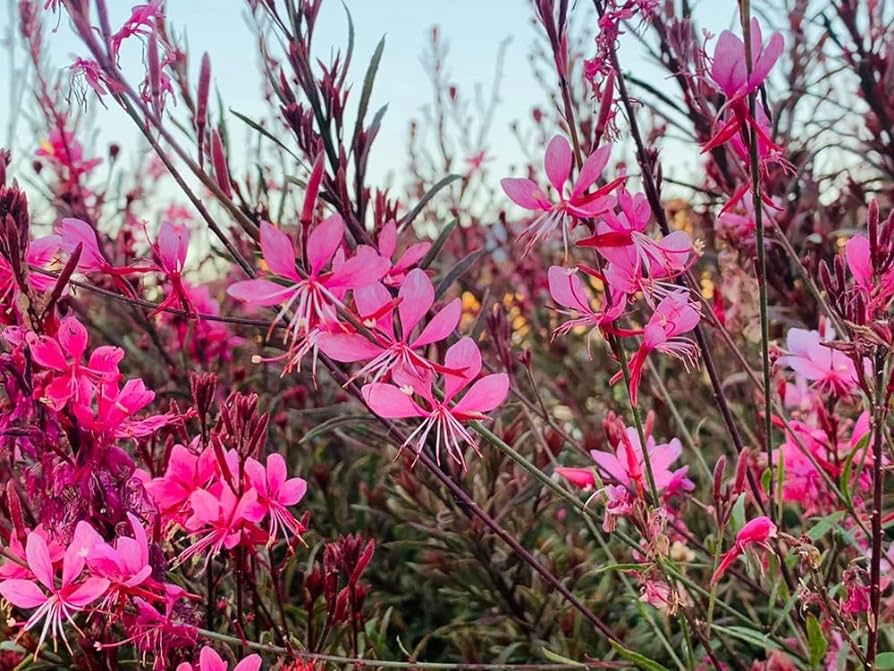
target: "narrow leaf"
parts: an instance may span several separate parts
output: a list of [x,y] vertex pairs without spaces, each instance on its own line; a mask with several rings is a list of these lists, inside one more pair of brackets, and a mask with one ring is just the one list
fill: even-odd
[[443,178],[429,189],[420,200],[398,223],[398,230],[401,231],[407,228],[415,219],[420,213],[426,205],[437,193],[450,184],[457,180],[461,179],[461,175],[451,174]]

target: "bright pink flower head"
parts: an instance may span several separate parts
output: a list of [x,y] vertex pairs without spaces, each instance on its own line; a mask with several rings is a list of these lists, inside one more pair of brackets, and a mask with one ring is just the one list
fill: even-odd
[[[393,263],[382,281],[387,286],[400,286],[406,277],[408,272],[425,257],[431,247],[431,242],[418,242],[409,246]],[[397,227],[394,220],[389,220],[383,227],[379,233],[377,241],[378,251],[382,257],[389,260],[394,257],[397,246]]]
[[[624,312],[626,305],[626,298],[624,294],[616,298],[614,303],[606,305],[603,297],[603,305],[598,312],[592,307],[590,293],[577,273],[578,268],[569,269],[558,266],[551,266],[548,271],[548,284],[550,294],[554,301],[564,308],[561,312],[571,317],[554,331],[553,337],[558,334],[563,335],[576,328],[582,327],[590,330],[587,339],[587,350],[590,355],[591,336],[599,330],[603,332],[610,332],[614,323]],[[595,271],[584,270],[587,274],[598,275]]]
[[[417,455],[421,454],[430,435],[434,433],[436,458],[440,463],[440,453],[442,446],[456,462],[466,466],[461,446],[465,444],[478,451],[477,444],[462,422],[487,419],[485,413],[492,411],[504,401],[509,389],[509,378],[503,373],[487,375],[475,381],[462,398],[454,403],[453,399],[477,377],[481,369],[481,354],[472,338],[464,337],[447,350],[444,363],[447,370],[460,371],[460,374],[444,373],[443,400],[438,399],[432,392],[432,372],[427,370],[419,377],[399,367],[393,373],[394,384],[372,383],[362,387],[363,398],[376,415],[386,419],[422,418],[423,422],[408,436],[401,448],[413,443]],[[420,397],[422,404],[413,399],[414,395]]]
[[77,181],[81,175],[87,174],[102,162],[101,158],[85,159],[83,147],[75,138],[73,133],[67,130],[61,131],[57,128],[53,128],[50,132],[48,139],[41,142],[40,149],[35,153],[38,157],[46,159],[52,163],[56,169],[60,171],[66,181]]
[[281,530],[288,542],[289,534],[300,536],[304,529],[287,508],[296,505],[304,496],[307,489],[307,482],[299,477],[287,479],[287,470],[284,458],[278,452],[267,456],[266,467],[254,458],[247,458],[244,468],[249,482],[257,493],[257,502],[264,511],[268,519],[270,540],[271,543]]
[[87,556],[87,564],[93,574],[108,580],[115,591],[126,592],[143,584],[151,575],[152,569],[149,563],[149,550],[146,532],[139,520],[131,513],[126,513],[134,536],[133,537],[119,536],[112,545],[99,539],[92,545]]
[[78,245],[82,247],[77,267],[79,272],[106,272],[112,268],[100,250],[95,231],[88,223],[76,218],[63,218],[58,229],[62,251],[70,255],[74,252]]
[[585,159],[577,178],[567,193],[565,188],[570,176],[573,163],[572,149],[564,136],[556,135],[548,144],[544,160],[545,172],[558,197],[558,202],[554,203],[534,181],[526,178],[505,178],[501,180],[501,186],[508,197],[522,208],[539,213],[526,229],[521,237],[528,237],[526,253],[540,240],[548,238],[557,228],[561,228],[566,250],[568,245],[568,231],[577,220],[593,218],[610,209],[612,202],[610,193],[624,181],[623,176],[588,194],[585,193],[601,175],[607,164],[611,153],[611,145],[606,145],[596,150]]
[[135,416],[155,399],[155,392],[145,387],[143,380],[138,378],[127,380],[119,390],[117,383],[104,384],[101,393],[97,395],[95,407],[86,405],[76,405],[74,411],[83,428],[98,434],[104,434],[119,439],[147,437],[177,419],[177,415],[169,413],[149,416],[141,419]]
[[[201,651],[199,657],[199,665],[195,667],[186,662],[179,664],[176,671],[228,671],[228,665],[212,647],[208,646],[204,646]],[[232,671],[258,671],[262,662],[260,655],[253,654],[246,657],[236,664]]]
[[[630,390],[631,401],[635,404],[643,367],[650,353],[656,351],[681,359],[687,367],[693,366],[697,353],[697,348],[691,340],[680,336],[693,330],[700,322],[700,314],[697,308],[690,302],[688,293],[682,289],[670,293],[659,303],[643,330],[641,346],[630,362]],[[621,377],[619,373],[613,378],[614,382]]]
[[757,18],[751,18],[751,54],[753,65],[749,76],[744,40],[727,30],[722,32],[716,45],[710,75],[712,81],[727,99],[743,97],[757,89],[764,81],[782,53],[784,46],[784,40],[781,33],[775,31],[766,45],[763,44],[761,27]]
[[206,485],[215,474],[216,462],[213,450],[207,449],[197,456],[185,446],[178,444],[172,448],[164,475],[153,479],[147,484],[146,489],[158,507],[163,517],[178,517],[188,503],[193,493]]
[[120,375],[118,365],[125,354],[120,347],[102,346],[93,350],[85,366],[83,359],[87,349],[88,337],[86,329],[75,317],[69,315],[62,319],[55,338],[28,333],[26,338],[32,357],[37,364],[51,371],[51,382],[45,387],[43,400],[57,410],[64,408],[69,402],[76,407],[90,404],[100,385],[114,383]]
[[60,634],[67,645],[64,632],[65,622],[72,623],[73,615],[101,597],[109,587],[109,581],[99,577],[91,577],[78,581],[85,565],[87,556],[96,533],[86,522],[80,522],[76,527],[71,544],[64,554],[61,581],[57,588],[56,573],[46,541],[40,534],[33,532],[27,536],[25,552],[28,565],[36,580],[10,579],[0,582],[0,595],[18,608],[34,611],[24,624],[25,630],[30,630],[43,621],[43,626],[38,643],[39,649],[49,632],[55,641]]
[[254,489],[248,489],[240,494],[235,494],[228,483],[220,483],[213,487],[215,493],[205,489],[198,489],[191,494],[189,501],[193,513],[185,523],[185,527],[198,539],[180,554],[179,561],[183,562],[196,555],[205,555],[205,565],[223,549],[231,549],[240,543],[249,526],[262,520],[265,514],[264,508],[258,504],[258,492]]
[[[423,270],[413,269],[400,287],[397,302],[383,285],[377,282],[353,292],[357,310],[363,323],[372,330],[377,342],[373,342],[362,335],[354,333],[337,333],[321,335],[319,345],[326,355],[340,362],[370,361],[351,378],[362,377],[377,382],[400,365],[420,376],[425,371],[434,371],[440,368],[415,351],[446,339],[456,328],[461,316],[461,301],[458,297],[447,304],[414,336],[416,330],[434,303],[435,291],[431,281]],[[395,304],[400,322],[400,337],[396,337],[393,321]]]
[[813,383],[821,390],[843,396],[849,395],[857,386],[857,372],[852,359],[844,353],[824,344],[827,340],[834,339],[835,333],[829,329],[826,338],[821,338],[819,331],[793,328],[788,331],[786,342],[787,355],[779,358],[779,363],[791,368],[800,376]]
[[[40,268],[45,268],[53,263],[59,252],[61,241],[57,235],[50,235],[30,241],[25,254],[25,259],[29,266]],[[12,267],[9,262],[4,256],[0,254],[0,305],[4,311],[18,310],[17,298],[21,290]],[[30,288],[39,293],[48,291],[54,287],[57,281],[56,277],[36,272],[27,272],[26,281]]]
[[307,264],[307,276],[304,280],[297,270],[295,249],[290,237],[267,222],[262,222],[260,229],[260,244],[264,260],[271,274],[286,281],[282,284],[264,278],[237,282],[227,287],[227,293],[234,298],[256,306],[282,305],[275,321],[289,315],[287,334],[290,344],[290,365],[298,365],[301,358],[316,345],[315,337],[329,325],[337,322],[336,306],[341,303],[347,291],[362,288],[380,280],[388,271],[391,263],[368,246],[360,245],[352,258],[346,259],[341,246],[344,235],[344,224],[339,214],[333,214],[319,223],[308,235],[305,253]]
[[711,580],[712,584],[716,583],[733,563],[752,545],[766,545],[769,540],[777,536],[777,526],[767,517],[761,516],[747,522],[738,533],[732,547],[723,555]]
[[894,267],[880,273],[880,277],[875,278],[873,268],[869,239],[863,234],[857,234],[848,241],[845,248],[845,258],[855,284],[867,300],[867,312],[880,308],[886,307],[894,295]]

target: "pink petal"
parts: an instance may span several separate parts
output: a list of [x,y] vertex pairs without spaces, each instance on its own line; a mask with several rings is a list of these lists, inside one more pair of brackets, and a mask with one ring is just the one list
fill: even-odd
[[415,265],[425,257],[431,247],[431,243],[427,242],[419,242],[410,246],[393,266],[392,272],[397,272],[405,270]]
[[177,272],[182,270],[186,259],[190,237],[189,229],[184,225],[177,225],[165,220],[160,227],[157,243],[160,260],[166,272]]
[[200,653],[200,671],[227,671],[227,665],[211,646],[204,646]]
[[33,358],[38,364],[46,368],[51,368],[60,371],[64,371],[68,369],[69,365],[65,355],[57,341],[46,336],[30,337],[28,340],[29,348]]
[[69,354],[76,361],[80,361],[87,347],[88,338],[86,329],[77,319],[71,316],[66,316],[61,320],[57,334],[57,338],[63,350]]
[[79,269],[98,270],[105,262],[99,247],[95,231],[88,223],[76,218],[62,218],[60,232],[62,250],[68,254],[72,254],[78,245],[82,244],[82,249],[78,264]]
[[501,186],[508,198],[521,207],[530,210],[538,210],[549,209],[551,204],[545,203],[546,199],[545,196],[536,183],[529,179],[523,178],[503,178],[501,181]]
[[295,250],[291,238],[285,233],[266,221],[262,221],[260,227],[260,245],[264,259],[272,274],[298,281],[299,276],[295,268]]
[[54,579],[55,575],[46,541],[37,532],[32,532],[27,535],[25,554],[26,560],[29,568],[36,578],[49,590],[54,591],[55,589]]
[[287,480],[283,485],[279,494],[279,502],[285,506],[289,506],[297,504],[305,495],[307,488],[307,484],[304,479],[296,477]]
[[544,167],[549,180],[558,193],[561,198],[564,185],[568,178],[572,167],[572,155],[571,148],[566,137],[557,135],[552,138],[547,147],[544,162]]
[[380,383],[374,383],[363,386],[362,393],[364,399],[370,408],[379,416],[386,419],[399,419],[424,416],[419,408],[409,396],[393,385]]
[[408,275],[400,289],[399,294],[401,301],[398,307],[401,323],[401,327],[404,339],[408,340],[411,333],[415,327],[431,307],[434,301],[434,288],[431,281],[422,269],[414,269]]
[[713,61],[711,67],[711,78],[728,98],[734,96],[746,81],[747,71],[744,56],[744,42],[730,31],[726,30],[721,33],[715,48]]
[[845,255],[848,266],[857,284],[865,288],[871,287],[872,279],[872,266],[870,252],[870,247],[868,238],[863,235],[856,235],[847,242],[845,249]]
[[548,282],[550,295],[559,305],[588,314],[592,312],[588,302],[588,295],[582,281],[575,271],[558,266],[551,266],[548,271]]
[[252,654],[241,661],[234,667],[233,671],[258,671],[261,665],[262,661],[261,657],[257,654]]
[[555,472],[576,486],[582,488],[595,487],[595,478],[592,469],[582,468],[556,467]]
[[271,495],[275,495],[285,482],[287,477],[287,469],[285,461],[282,455],[278,453],[272,453],[267,457],[266,464],[266,477]]
[[244,471],[249,481],[250,485],[262,495],[266,496],[268,492],[267,481],[267,475],[263,465],[254,458],[248,457],[244,464]]
[[[56,235],[48,235],[31,241],[27,253],[27,259],[29,263],[38,266],[43,266],[49,263],[60,249],[62,241],[60,237]],[[55,283],[55,278],[48,278],[51,282]]]
[[216,521],[220,518],[221,510],[221,503],[217,498],[205,489],[197,489],[190,495],[189,499],[194,515],[199,521],[207,523]]
[[593,450],[589,453],[603,474],[609,476],[622,484],[627,484],[629,478],[626,470],[616,456],[611,453],[597,450]]
[[346,261],[324,283],[330,290],[347,289],[358,289],[369,285],[381,279],[388,271],[390,267],[390,261],[380,255],[371,248],[366,246],[362,246],[357,249],[356,255]]
[[477,344],[470,337],[463,337],[448,349],[445,356],[444,363],[446,368],[457,371],[457,373],[445,373],[445,401],[451,400],[456,393],[467,386],[478,374],[481,369],[481,355]]
[[124,357],[124,350],[119,347],[109,346],[100,346],[93,350],[88,361],[88,367],[92,370],[117,378],[118,374],[118,365]]
[[383,348],[371,342],[365,337],[358,334],[347,334],[343,333],[331,334],[323,333],[317,340],[320,350],[329,357],[339,362],[350,363],[372,359],[383,352]]
[[499,406],[506,398],[509,388],[509,377],[504,373],[496,373],[484,377],[475,382],[464,396],[452,409],[453,414],[469,414],[489,412]]
[[342,241],[344,233],[344,224],[340,215],[332,214],[319,223],[311,232],[307,241],[307,258],[311,268],[311,275],[318,276],[322,270],[331,260]]
[[0,594],[5,599],[14,605],[20,608],[27,609],[35,608],[46,602],[47,597],[33,581],[21,579],[10,579],[0,582]]
[[576,181],[573,189],[571,198],[574,199],[580,196],[599,178],[608,162],[612,149],[611,145],[603,145],[590,154],[585,160]]
[[411,346],[415,349],[440,341],[446,338],[456,329],[460,319],[462,310],[461,298],[456,298],[439,311],[425,327],[421,333]]
[[396,250],[397,236],[396,222],[392,219],[384,224],[378,235],[377,241],[377,245],[380,255],[390,259]]
[[353,295],[358,316],[363,320],[371,319],[376,314],[376,327],[384,333],[393,337],[392,313],[393,309],[383,313],[383,308],[392,301],[392,296],[388,289],[380,282],[376,281],[364,287],[355,290]]
[[234,283],[227,287],[227,294],[236,299],[258,306],[271,306],[285,302],[294,292],[293,288],[284,286],[265,279],[253,279]]
[[[781,55],[784,48],[784,39],[781,33],[775,31],[771,36],[767,46],[760,53],[760,55],[754,64],[752,73],[749,79],[749,89],[756,89],[767,77],[770,71]],[[752,21],[752,26],[758,26],[757,35],[760,39],[759,25],[755,17]],[[756,34],[753,31],[752,36]]]

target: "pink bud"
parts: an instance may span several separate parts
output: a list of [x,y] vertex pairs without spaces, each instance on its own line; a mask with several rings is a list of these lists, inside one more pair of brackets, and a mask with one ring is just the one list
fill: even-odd
[[222,142],[220,135],[216,129],[211,133],[211,152],[216,180],[220,188],[228,198],[232,198],[232,193],[226,159]]

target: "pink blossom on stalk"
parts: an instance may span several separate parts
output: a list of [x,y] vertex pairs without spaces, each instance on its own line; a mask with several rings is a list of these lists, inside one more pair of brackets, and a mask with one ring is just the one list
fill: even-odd
[[262,520],[266,511],[258,503],[258,492],[250,488],[239,494],[235,493],[227,483],[217,482],[210,489],[196,489],[188,499],[193,513],[185,522],[185,528],[198,539],[180,554],[178,562],[183,562],[196,555],[205,554],[205,565],[223,549],[232,549],[241,542],[245,530],[251,525]]
[[152,568],[149,563],[149,550],[146,532],[139,520],[131,513],[126,513],[134,537],[119,536],[113,544],[107,543],[98,537],[91,546],[87,555],[87,564],[92,574],[107,579],[110,587],[109,600],[119,594],[126,594],[144,584],[152,575]]
[[117,383],[105,384],[97,396],[95,408],[85,405],[76,405],[74,411],[83,428],[98,434],[108,434],[117,439],[136,438],[148,436],[174,421],[178,416],[169,413],[149,416],[139,420],[136,415],[154,400],[155,392],[145,387],[143,380],[138,378],[127,380],[119,390]]
[[299,477],[287,479],[287,470],[284,458],[278,452],[267,456],[266,467],[254,458],[247,458],[244,469],[249,482],[257,493],[258,505],[263,508],[269,521],[269,531],[270,539],[271,544],[281,529],[288,542],[290,534],[298,537],[305,530],[299,521],[289,512],[288,507],[295,505],[304,497],[307,487],[306,481]]
[[757,18],[752,18],[750,27],[752,67],[750,75],[744,41],[730,31],[723,31],[717,42],[710,71],[710,80],[727,99],[726,105],[732,112],[727,121],[703,147],[701,152],[706,152],[728,141],[741,132],[745,126],[750,126],[765,145],[777,148],[764,129],[751,115],[748,108],[747,96],[761,86],[783,51],[784,41],[782,34],[774,31],[766,45],[763,44],[761,28]]
[[75,317],[69,315],[62,319],[55,338],[30,332],[25,336],[32,356],[37,364],[51,371],[51,380],[44,390],[43,400],[55,409],[60,410],[70,402],[75,406],[88,405],[101,384],[114,383],[119,377],[118,365],[125,354],[121,348],[109,346],[98,347],[91,353],[86,365],[82,361],[87,348],[87,331]]
[[553,202],[533,180],[525,178],[505,178],[501,180],[501,186],[508,197],[522,208],[539,213],[522,234],[528,239],[525,254],[538,242],[549,237],[555,229],[561,228],[566,251],[568,244],[568,231],[577,220],[593,218],[610,209],[613,200],[608,195],[624,181],[624,177],[618,178],[588,194],[586,192],[601,175],[610,158],[611,146],[606,145],[596,150],[586,158],[575,181],[566,196],[565,186],[570,177],[573,161],[571,148],[564,136],[556,135],[548,144],[544,161],[544,168],[550,183],[557,192],[558,202]]
[[[548,271],[548,281],[550,296],[564,309],[559,312],[572,317],[557,328],[553,333],[553,338],[558,334],[564,335],[573,329],[581,327],[590,329],[587,338],[587,350],[589,356],[592,335],[598,331],[607,332],[613,331],[613,324],[624,312],[626,305],[626,298],[623,294],[615,299],[615,303],[606,305],[607,296],[604,295],[602,308],[597,312],[591,306],[590,294],[577,272],[580,267],[570,269],[552,265]],[[588,274],[597,274],[593,271],[583,269]]]
[[109,581],[99,577],[90,577],[78,581],[85,565],[89,548],[87,539],[96,533],[85,521],[76,526],[72,543],[66,551],[63,560],[61,583],[56,587],[56,574],[46,541],[39,533],[31,532],[27,538],[25,552],[28,565],[36,580],[10,579],[0,582],[0,595],[18,608],[34,611],[24,623],[24,631],[28,631],[43,623],[37,646],[39,650],[49,633],[55,641],[60,634],[68,647],[64,632],[64,625],[66,621],[74,626],[73,615],[101,597],[109,587]]
[[63,218],[58,229],[58,237],[61,242],[60,246],[62,251],[69,255],[73,254],[77,247],[81,245],[81,250],[76,269],[84,274],[93,272],[116,276],[139,272],[148,268],[128,267],[116,267],[110,264],[100,248],[96,232],[87,222],[76,218]]
[[845,247],[845,258],[849,269],[853,277],[856,286],[868,300],[867,308],[870,309],[875,306],[886,306],[894,295],[894,268],[889,269],[875,279],[869,239],[864,234],[857,234],[848,241]]
[[40,158],[46,158],[57,168],[66,168],[70,174],[66,177],[70,180],[75,181],[82,175],[86,175],[103,162],[101,158],[85,159],[83,147],[75,138],[73,133],[67,130],[62,131],[54,127],[50,132],[48,138],[40,143],[40,148],[35,154]]
[[354,256],[347,259],[340,248],[344,234],[343,219],[337,214],[333,214],[319,223],[309,234],[305,250],[309,270],[306,278],[302,278],[295,267],[296,257],[294,245],[288,236],[268,222],[262,222],[260,229],[260,244],[264,260],[271,274],[286,281],[285,285],[264,278],[236,282],[228,287],[227,293],[234,298],[256,306],[283,305],[273,322],[278,321],[293,311],[289,319],[286,338],[290,340],[290,365],[296,365],[307,352],[316,348],[316,338],[330,326],[337,322],[336,305],[341,302],[348,290],[361,288],[379,280],[388,272],[389,261],[367,246],[359,245]]
[[112,88],[112,84],[103,71],[101,67],[96,61],[80,58],[76,58],[74,62],[70,67],[71,71],[77,75],[81,75],[89,86],[100,98],[104,95],[108,93],[108,88]]
[[[424,369],[418,377],[399,367],[393,374],[394,384],[374,383],[365,385],[362,389],[363,399],[377,415],[386,419],[422,418],[423,422],[408,436],[401,448],[413,444],[417,455],[422,453],[429,435],[434,433],[436,458],[439,464],[442,446],[454,460],[465,467],[465,462],[461,446],[465,444],[478,451],[477,443],[464,426],[463,422],[487,419],[485,413],[492,411],[503,402],[508,392],[509,380],[505,373],[489,374],[474,382],[462,398],[454,403],[453,399],[477,377],[481,369],[481,354],[472,338],[464,337],[447,350],[444,361],[446,369],[453,371],[463,371],[459,374],[443,373],[443,401],[432,393],[433,373]],[[413,395],[420,397],[424,404],[417,403]]]
[[152,315],[178,305],[191,314],[195,314],[195,308],[185,287],[182,277],[187,257],[190,238],[190,233],[187,225],[166,220],[161,224],[156,241],[152,244],[151,249],[155,262],[155,267],[159,272],[163,273],[170,284],[170,290],[160,304],[153,310]]
[[[643,330],[640,347],[630,361],[629,370],[630,376],[629,391],[632,401],[635,405],[643,367],[649,355],[656,351],[681,359],[687,367],[693,366],[697,355],[697,348],[691,340],[680,336],[694,330],[700,319],[700,314],[697,308],[691,303],[687,291],[680,290],[669,293],[658,305]],[[621,376],[620,372],[611,379],[614,384]]]
[[711,579],[711,584],[715,584],[735,561],[752,545],[766,545],[769,540],[776,537],[777,529],[774,523],[767,517],[761,516],[747,522],[738,533],[734,544],[722,557]]
[[193,493],[207,484],[215,474],[216,462],[213,450],[207,449],[199,454],[195,454],[183,445],[177,444],[172,448],[164,475],[153,479],[146,485],[147,491],[158,507],[163,517],[179,517],[187,506]]
[[[423,259],[431,247],[431,242],[418,242],[409,246],[393,263],[381,282],[388,286],[400,286],[411,269]],[[397,246],[397,227],[394,220],[389,220],[379,232],[377,241],[378,251],[381,256],[386,259],[393,259]]]
[[152,0],[151,2],[137,5],[132,8],[131,14],[120,30],[112,35],[110,44],[112,56],[117,60],[120,48],[125,39],[135,36],[149,36],[157,18],[163,15],[161,0]]
[[823,344],[835,338],[835,333],[830,327],[823,338],[819,331],[793,328],[788,331],[786,339],[786,349],[788,354],[778,360],[780,364],[790,367],[800,376],[815,384],[819,390],[841,396],[848,396],[857,386],[857,372],[852,359],[845,353]]
[[[50,235],[30,241],[25,254],[25,259],[29,266],[43,268],[50,265],[59,252],[61,241],[57,235]],[[0,305],[4,305],[4,310],[9,306],[14,306],[18,295],[20,291],[13,268],[4,256],[0,254]],[[57,281],[56,277],[34,272],[28,272],[26,282],[36,292],[44,292],[53,288]]]
[[[336,361],[345,362],[370,361],[351,377],[361,377],[378,381],[401,365],[408,374],[420,375],[424,370],[432,371],[440,369],[415,351],[444,340],[457,328],[461,315],[461,300],[457,297],[441,309],[414,338],[413,334],[434,303],[435,291],[430,279],[421,269],[413,269],[399,289],[397,302],[383,285],[377,282],[354,292],[354,298],[359,315],[378,341],[374,343],[362,335],[354,333],[334,333],[321,336],[319,343],[323,352]],[[392,313],[396,304],[400,323],[400,338],[395,335]]]
[[[175,671],[228,671],[228,664],[218,654],[214,649],[209,646],[204,646],[201,651],[199,657],[199,665],[195,667],[186,662],[180,663]],[[255,653],[246,657],[236,664],[231,671],[258,671],[261,665],[262,661],[261,657]]]

